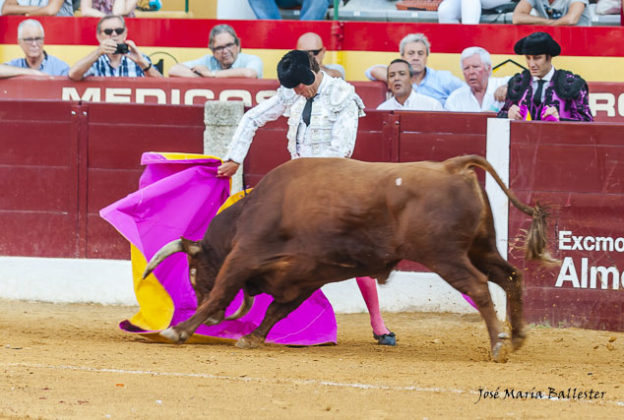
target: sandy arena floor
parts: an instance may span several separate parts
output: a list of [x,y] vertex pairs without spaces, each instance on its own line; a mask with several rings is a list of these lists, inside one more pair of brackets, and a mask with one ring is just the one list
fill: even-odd
[[134,314],[136,308],[78,304],[68,305],[0,300],[0,418],[60,418],[99,419],[114,418],[149,419],[234,418],[429,418],[580,418],[624,419],[624,333],[533,327],[525,348],[511,355],[507,365],[490,362],[485,326],[477,315],[412,313],[386,314],[386,321],[398,335],[399,346],[392,348],[374,345],[366,314],[338,315],[338,346],[297,348],[268,345],[260,349],[242,350],[230,345],[174,345],[153,343],[119,330],[116,323]]

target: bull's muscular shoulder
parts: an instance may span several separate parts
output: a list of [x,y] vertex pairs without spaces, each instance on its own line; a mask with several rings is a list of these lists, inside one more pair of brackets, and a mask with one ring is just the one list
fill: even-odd
[[561,99],[570,100],[576,98],[582,89],[587,90],[587,85],[584,79],[578,75],[577,75],[565,70],[556,70],[553,78],[554,82],[554,90]]
[[342,79],[330,77],[326,75],[323,77],[328,77],[329,79],[325,90],[323,94],[331,111],[337,113],[341,111],[353,101],[355,102],[362,115],[363,113],[364,105],[361,99],[355,92],[354,86],[350,84]]
[[511,78],[508,83],[508,90],[507,97],[512,101],[517,101],[521,99],[528,87],[531,81],[530,71],[526,70],[521,73],[518,73]]

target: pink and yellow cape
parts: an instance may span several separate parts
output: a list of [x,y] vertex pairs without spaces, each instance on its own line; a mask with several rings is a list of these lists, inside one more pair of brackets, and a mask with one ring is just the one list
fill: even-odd
[[[135,292],[140,309],[132,318],[121,322],[119,327],[126,331],[137,333],[159,341],[157,332],[184,321],[194,314],[197,303],[194,291],[190,283],[186,255],[180,253],[172,255],[160,264],[145,280],[141,277],[149,259],[165,244],[182,236],[194,240],[200,240],[212,219],[219,211],[241,198],[243,193],[229,197],[230,178],[216,178],[216,171],[221,162],[217,157],[198,155],[148,152],[143,154],[141,162],[146,168],[140,179],[139,190],[101,210],[100,215],[118,230],[131,244],[132,272]],[[295,345],[315,345],[336,342],[337,327],[333,309],[323,292],[319,290],[286,318],[276,324],[267,336],[267,342]],[[259,325],[272,298],[264,294],[257,296],[250,312],[239,320],[226,321],[214,326],[200,326],[188,342],[205,342],[235,340],[251,332]],[[234,312],[242,303],[241,291],[226,310],[226,316]]]

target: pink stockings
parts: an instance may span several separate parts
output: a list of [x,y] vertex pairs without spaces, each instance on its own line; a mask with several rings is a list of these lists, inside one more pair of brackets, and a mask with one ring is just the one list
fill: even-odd
[[379,335],[387,334],[390,332],[386,327],[380,312],[377,290],[376,280],[370,277],[358,277],[356,279],[357,283],[367,307],[370,316],[371,324],[374,334]]

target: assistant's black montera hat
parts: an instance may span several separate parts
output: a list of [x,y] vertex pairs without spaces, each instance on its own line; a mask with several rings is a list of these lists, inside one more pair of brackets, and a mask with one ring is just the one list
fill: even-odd
[[291,50],[282,57],[277,66],[277,74],[281,85],[287,88],[293,88],[302,83],[306,85],[314,84],[315,76],[310,67],[310,60],[309,55],[307,52],[299,50]]
[[561,47],[548,33],[542,32],[535,32],[521,39],[515,44],[514,49],[515,53],[521,55],[537,55],[546,54],[554,57],[561,53]]

